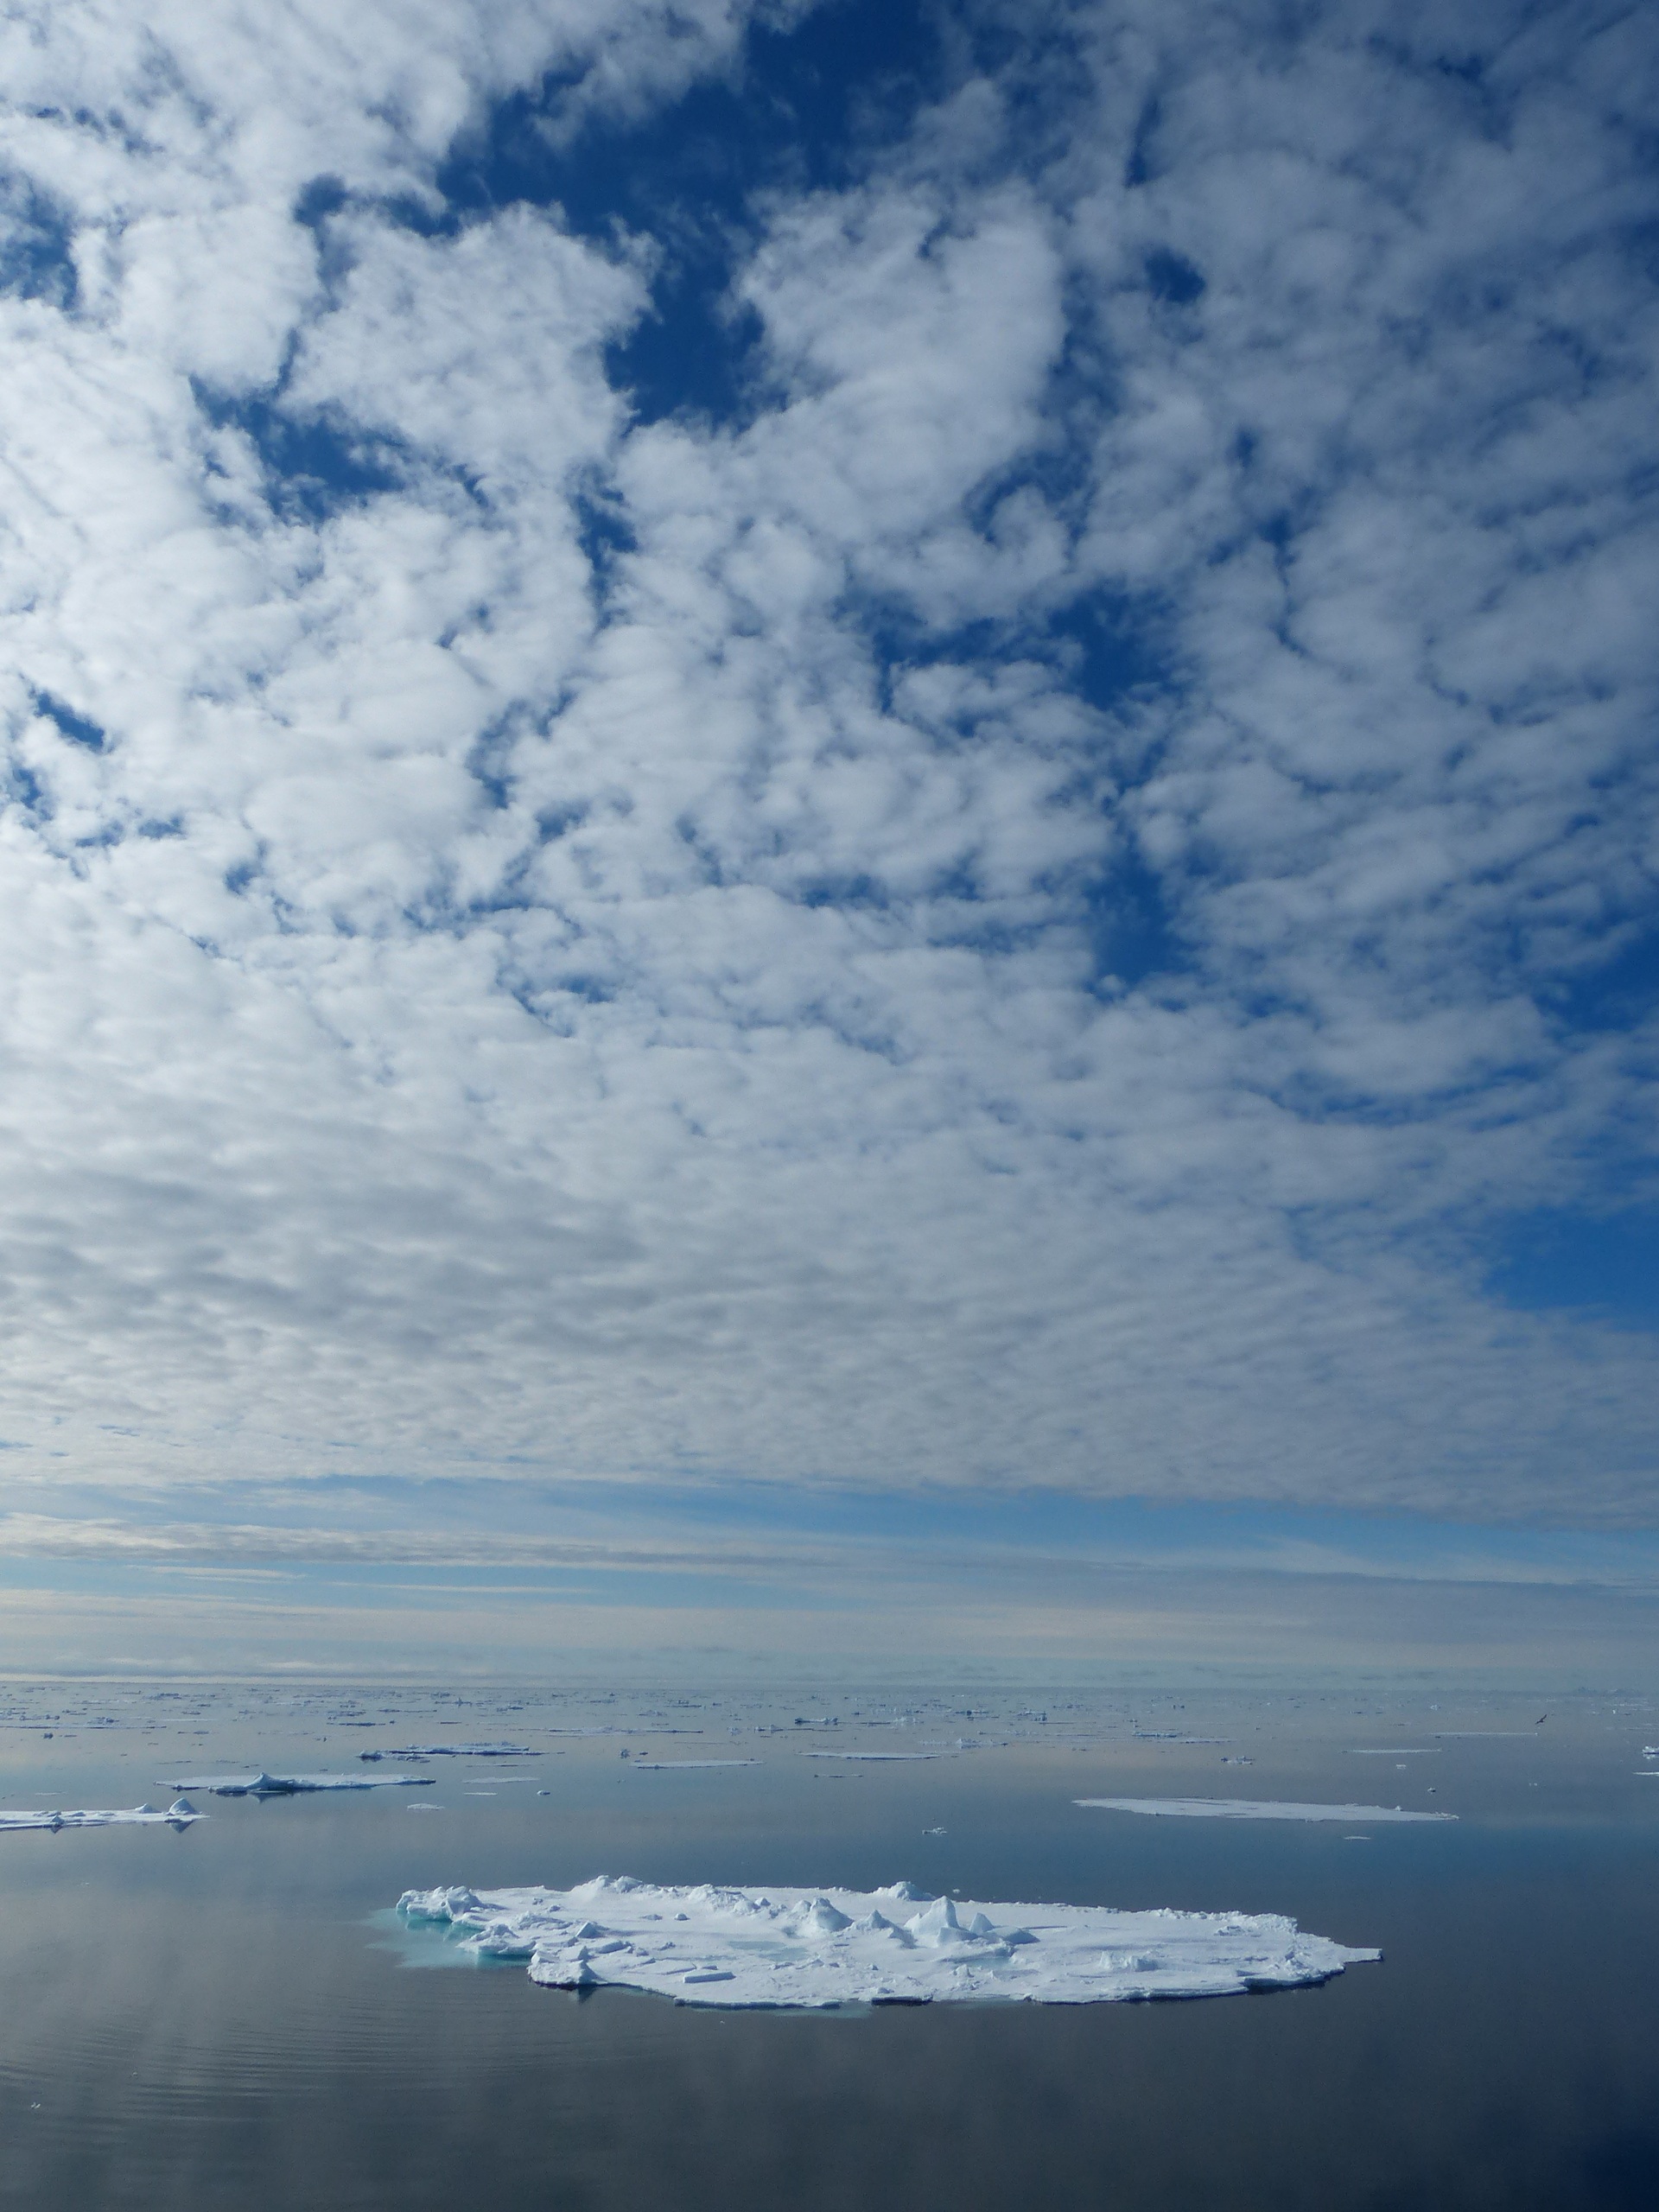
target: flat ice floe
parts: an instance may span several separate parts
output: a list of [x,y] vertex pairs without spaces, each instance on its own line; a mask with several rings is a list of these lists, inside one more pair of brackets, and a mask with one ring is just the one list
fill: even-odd
[[970,1902],[934,1897],[906,1881],[872,1892],[720,1886],[661,1887],[626,1877],[598,1877],[571,1890],[446,1888],[404,1893],[397,1909],[409,1923],[437,1925],[479,1959],[526,1961],[532,1981],[575,1990],[610,1985],[667,1995],[683,2004],[770,2009],[983,2000],[1077,2003],[1218,1995],[1320,1983],[1381,1952],[1345,1948],[1276,1916]]
[[848,1761],[891,1763],[931,1760],[950,1754],[935,1751],[899,1751],[855,1750],[850,1751],[813,1749],[802,1751],[801,1756],[810,1758]]
[[1202,1798],[1123,1798],[1090,1797],[1073,1801],[1081,1807],[1150,1815],[1316,1821],[1443,1822],[1456,1821],[1456,1815],[1437,1811],[1421,1811],[1353,1804],[1322,1804],[1287,1802]]
[[145,1805],[131,1808],[92,1809],[0,1810],[0,1832],[49,1831],[113,1826],[167,1825],[180,1830],[203,1816],[182,1796],[164,1812]]
[[275,1776],[264,1772],[210,1776],[176,1779],[166,1785],[185,1792],[191,1789],[228,1796],[249,1796],[260,1797],[338,1790],[359,1790],[384,1788],[432,1786],[433,1777],[408,1775],[370,1776],[353,1774],[309,1774]]
[[754,1758],[726,1758],[650,1760],[637,1758],[632,1763],[635,1771],[652,1771],[721,1769],[752,1767],[760,1763]]
[[371,1748],[359,1752],[359,1761],[373,1763],[385,1759],[422,1758],[435,1757],[499,1758],[534,1756],[529,1746],[505,1742],[409,1745],[393,1749]]

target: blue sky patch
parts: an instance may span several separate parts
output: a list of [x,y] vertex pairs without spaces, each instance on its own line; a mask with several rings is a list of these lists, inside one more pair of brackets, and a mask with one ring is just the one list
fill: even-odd
[[1501,1237],[1501,1255],[1488,1276],[1489,1288],[1506,1304],[1531,1312],[1569,1311],[1633,1327],[1659,1329],[1659,1207],[1640,1207],[1623,1213],[1599,1215],[1544,1208],[1513,1218]]

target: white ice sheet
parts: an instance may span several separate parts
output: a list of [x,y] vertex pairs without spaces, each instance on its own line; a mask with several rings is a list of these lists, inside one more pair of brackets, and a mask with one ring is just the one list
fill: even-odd
[[1202,1798],[1121,1798],[1091,1797],[1074,1801],[1078,1806],[1147,1815],[1319,1821],[1414,1822],[1455,1821],[1456,1815],[1352,1804],[1325,1804]]
[[1217,1995],[1321,1982],[1380,1952],[1345,1948],[1279,1916],[965,1901],[932,1896],[906,1881],[872,1892],[722,1886],[667,1887],[603,1875],[569,1891],[442,1889],[404,1893],[398,1909],[410,1923],[439,1924],[478,1957],[526,1961],[531,1980],[553,1987],[623,1986],[668,1995],[686,2005],[779,2008],[976,2000],[1072,2003]]

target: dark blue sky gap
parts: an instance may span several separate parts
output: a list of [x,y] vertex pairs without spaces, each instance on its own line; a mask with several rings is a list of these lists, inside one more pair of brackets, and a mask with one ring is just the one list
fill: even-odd
[[1513,1217],[1501,1230],[1498,1257],[1487,1279],[1488,1290],[1504,1303],[1523,1311],[1577,1310],[1623,1325],[1659,1330],[1659,1208],[1639,1206],[1618,1214],[1592,1215],[1564,1209],[1541,1209]]
[[1547,1008],[1574,1031],[1630,1031],[1659,1008],[1659,917],[1645,928],[1624,938],[1606,961],[1579,969],[1566,979],[1554,982],[1542,995]]
[[264,395],[235,395],[216,392],[197,384],[194,395],[204,416],[217,428],[233,427],[246,435],[264,468],[266,495],[276,512],[290,518],[315,523],[368,498],[398,488],[404,478],[396,442],[346,430],[321,415],[297,416],[284,410],[276,399]]
[[1191,969],[1191,956],[1177,933],[1173,916],[1160,879],[1133,844],[1116,858],[1109,873],[1090,889],[1086,900],[1096,985],[1112,982],[1130,988]]
[[54,723],[66,741],[98,753],[106,750],[107,733],[100,725],[76,711],[55,695],[36,687],[31,693],[36,711]]
[[0,292],[19,298],[42,300],[68,313],[77,305],[79,279],[70,250],[73,230],[67,216],[27,181],[0,178],[0,216],[4,218],[3,233],[0,235]]

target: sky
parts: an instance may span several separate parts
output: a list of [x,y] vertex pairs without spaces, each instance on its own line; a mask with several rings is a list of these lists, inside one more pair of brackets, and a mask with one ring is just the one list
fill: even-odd
[[[1190,1653],[1318,1596],[1328,1653],[1357,1587],[1627,1608],[1659,1587],[1659,752],[1658,27],[1640,4],[1518,0],[10,0],[0,33],[0,1667],[252,1655],[375,1649],[376,1574],[527,1572],[512,1649],[793,1632],[927,1640],[1078,1652],[1127,1587]],[[399,1651],[442,1637],[415,1584]]]

